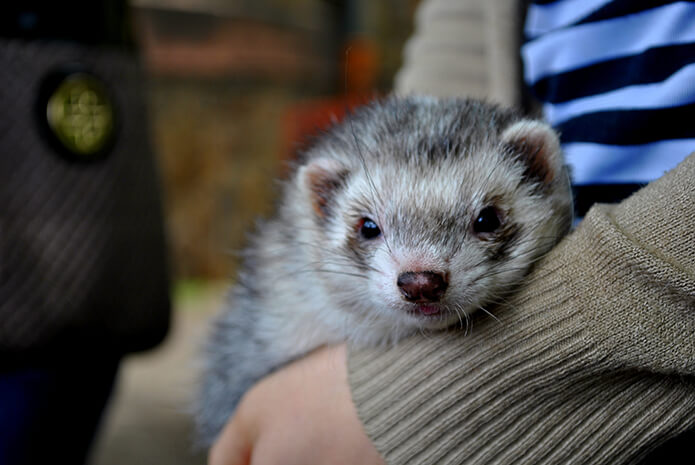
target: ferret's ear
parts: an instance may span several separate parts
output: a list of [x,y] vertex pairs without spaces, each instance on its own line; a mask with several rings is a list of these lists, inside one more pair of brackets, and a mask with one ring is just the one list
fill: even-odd
[[522,120],[513,124],[503,131],[501,138],[503,150],[523,162],[526,168],[524,175],[531,180],[539,183],[543,186],[548,186],[560,175],[565,172],[563,166],[564,162],[557,133],[547,124],[532,120]]
[[348,173],[348,169],[339,162],[335,160],[324,158],[319,158],[300,168],[299,173],[299,179],[308,195],[314,211],[319,218],[324,218],[329,215],[331,201],[339,188],[343,186]]

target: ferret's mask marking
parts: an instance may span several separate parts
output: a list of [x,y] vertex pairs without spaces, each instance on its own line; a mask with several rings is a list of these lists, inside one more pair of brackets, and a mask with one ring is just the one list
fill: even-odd
[[[399,300],[403,299],[403,286],[398,286],[397,277],[402,274],[436,270],[453,274],[452,289],[439,288],[436,301],[442,300],[444,306],[469,292],[462,288],[469,285],[458,276],[460,267],[467,271],[484,258],[493,267],[502,266],[524,237],[523,230],[533,226],[517,224],[517,215],[528,215],[525,204],[513,202],[497,189],[475,194],[457,211],[450,210],[452,204],[440,205],[436,202],[439,195],[447,196],[444,186],[456,184],[455,170],[456,160],[466,159],[473,170],[486,167],[484,152],[495,153],[499,162],[518,174],[517,181],[510,179],[504,189],[513,190],[526,185],[525,195],[551,195],[558,185],[555,180],[564,172],[558,137],[548,125],[537,121],[522,119],[500,127],[499,131],[463,150],[457,135],[425,134],[421,140],[410,139],[410,147],[397,144],[404,136],[387,133],[373,139],[380,141],[379,151],[370,150],[368,141],[354,142],[350,137],[344,147],[337,145],[299,169],[299,179],[318,226],[322,229],[325,241],[315,252],[317,261],[338,264],[346,258],[352,261],[359,271],[374,280],[385,273],[391,277],[381,285]],[[396,164],[403,163],[403,170],[436,168],[422,177],[429,179],[429,184],[403,187],[399,170],[384,170],[373,162],[388,154]],[[369,164],[360,156],[361,163],[348,164],[333,158],[337,146],[343,151],[356,151],[367,155]],[[355,295],[366,292],[361,280],[356,289],[346,292],[348,282],[341,282],[333,292]],[[392,202],[401,195],[420,195],[413,204],[400,206]],[[505,181],[493,167],[490,179],[497,179],[491,186]],[[471,252],[460,255],[460,246],[472,247]],[[343,234],[341,244],[331,240],[338,238],[334,233]],[[386,256],[374,262],[378,250]],[[457,257],[459,265],[449,264],[451,257]],[[446,230],[461,232],[443,237]],[[424,294],[425,288],[409,294]],[[401,185],[400,194],[391,190]],[[363,233],[364,223],[372,228]],[[366,180],[360,176],[365,169]]]

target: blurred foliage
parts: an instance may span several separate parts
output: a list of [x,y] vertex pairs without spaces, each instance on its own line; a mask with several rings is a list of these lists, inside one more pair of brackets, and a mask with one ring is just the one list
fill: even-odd
[[[173,295],[173,301],[176,309],[187,311],[197,311],[198,307],[196,303],[213,295],[217,298],[224,294],[225,290],[228,286],[228,283],[224,281],[212,281],[205,279],[182,279],[174,282]],[[216,309],[219,305],[218,301],[214,306]]]

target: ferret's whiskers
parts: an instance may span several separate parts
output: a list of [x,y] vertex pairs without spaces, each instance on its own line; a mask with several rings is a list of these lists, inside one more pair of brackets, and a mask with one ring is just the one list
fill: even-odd
[[468,330],[469,322],[469,318],[467,314],[461,305],[455,302],[454,306],[454,310],[459,319],[460,323],[460,329],[464,331],[464,318],[465,320],[465,330],[464,334],[467,334]]
[[499,324],[502,324],[501,320],[492,313],[486,309],[482,306],[479,306],[478,309],[482,311],[492,318],[493,319]]
[[422,326],[423,325],[418,325],[418,329],[421,336],[425,339],[432,339],[432,338],[431,334],[428,333],[427,328]]
[[[372,209],[377,218],[378,223],[382,225],[384,224],[382,215],[381,214],[376,201],[378,200],[379,204],[383,206],[386,205],[378,190],[369,170],[352,122],[352,121],[348,116],[348,123],[358,157],[364,171],[367,182],[374,198],[370,200],[372,204]],[[387,231],[382,231],[382,236],[386,247],[390,254],[394,255],[390,247],[387,236]]]

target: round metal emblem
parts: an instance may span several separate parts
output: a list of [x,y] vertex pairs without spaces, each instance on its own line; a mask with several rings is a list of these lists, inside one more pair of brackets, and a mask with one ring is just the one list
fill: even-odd
[[113,104],[104,85],[94,76],[84,73],[76,73],[65,76],[48,98],[46,105],[46,120],[51,131],[62,145],[71,153],[81,159],[87,160],[93,158],[102,153],[112,139],[114,134],[115,117]]

